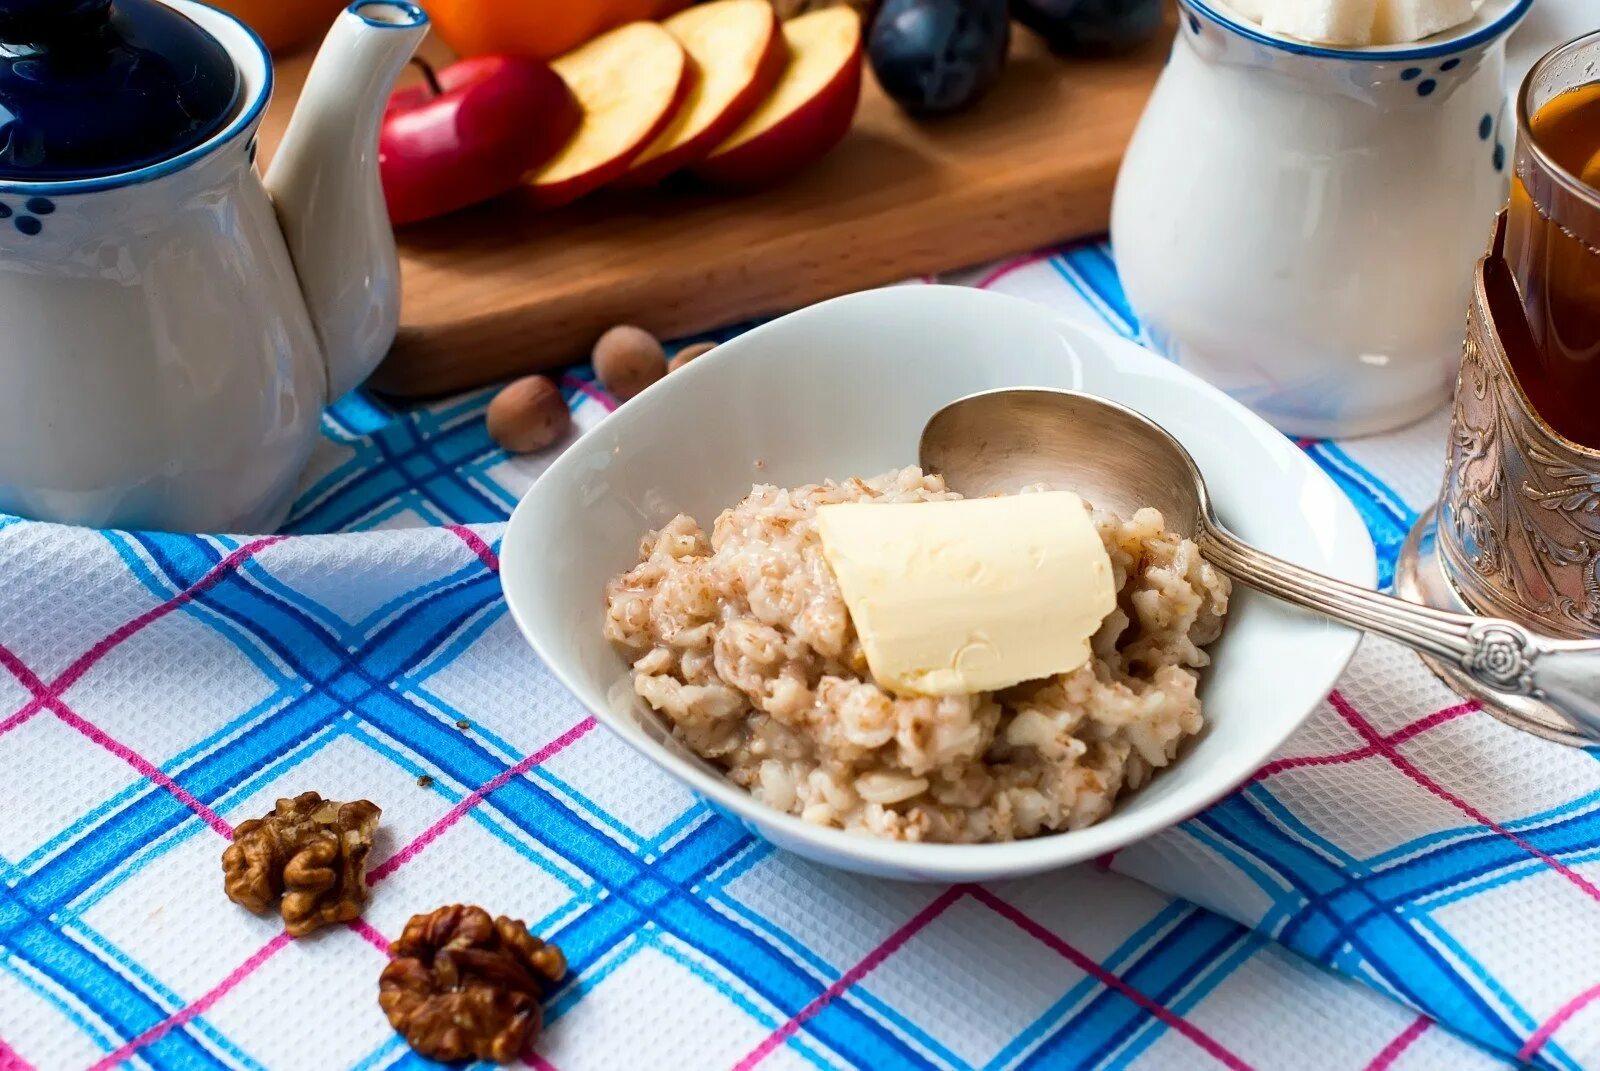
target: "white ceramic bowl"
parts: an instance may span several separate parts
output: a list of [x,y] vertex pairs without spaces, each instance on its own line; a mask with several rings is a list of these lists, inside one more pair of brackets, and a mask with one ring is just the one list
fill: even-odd
[[512,614],[537,653],[602,723],[717,806],[775,844],[822,863],[903,880],[977,881],[1027,874],[1087,860],[1177,823],[1223,796],[1263,764],[1330,690],[1358,644],[1358,634],[1240,589],[1202,690],[1208,726],[1178,761],[1089,829],[1003,844],[942,845],[887,842],[809,824],[761,805],[671,738],[660,719],[632,694],[626,661],[601,637],[606,580],[635,563],[640,535],[685,511],[707,525],[758,481],[787,485],[882,472],[914,462],[922,424],[943,404],[972,392],[1004,386],[1063,386],[1099,394],[1144,412],[1185,442],[1207,474],[1221,518],[1242,536],[1286,558],[1356,583],[1373,584],[1376,559],[1367,533],[1350,502],[1291,442],[1225,395],[1133,344],[1074,325],[1033,304],[969,288],[898,287],[851,295],[802,310],[750,331],[650,388],[582,438],[551,466],[516,508],[502,550],[503,583]]

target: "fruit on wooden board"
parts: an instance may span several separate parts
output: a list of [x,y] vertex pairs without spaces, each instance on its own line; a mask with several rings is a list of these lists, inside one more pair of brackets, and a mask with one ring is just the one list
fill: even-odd
[[868,53],[876,76],[884,91],[911,115],[943,115],[969,107],[995,84],[1004,66],[1011,37],[1007,0],[885,0],[872,24],[868,39]]
[[347,5],[347,0],[209,0],[212,4],[241,18],[259,35],[270,50],[277,52],[308,44],[326,34],[337,16]]
[[787,66],[787,51],[779,21],[767,0],[716,0],[687,9],[662,23],[679,42],[697,66],[699,76],[671,125],[633,162],[619,185],[633,187],[649,185],[706,156],[741,124],[773,91]]
[[690,0],[428,0],[427,6],[433,26],[445,43],[460,56],[505,52],[548,60],[569,51],[606,31],[636,20],[661,19],[683,8]]
[[862,76],[862,35],[860,19],[849,6],[835,6],[807,14],[782,24],[790,59],[774,92],[711,154],[691,170],[712,183],[741,187],[766,185],[787,177],[830,151],[848,132],[859,101]]
[[1043,37],[1053,51],[1064,54],[1092,56],[1117,54],[1138,46],[1158,33],[1162,24],[1162,0],[1011,0],[1012,16]]
[[489,53],[511,53],[547,60],[576,47],[600,32],[605,23],[605,4],[598,2],[533,2],[529,0],[429,0],[428,9],[433,27],[443,41],[458,55],[468,56]]
[[655,140],[670,123],[695,78],[692,62],[676,38],[654,22],[634,22],[609,32],[558,58],[551,65],[571,90],[583,112],[582,122],[567,143],[541,167],[528,171],[523,180],[535,202],[548,208],[564,205],[623,175],[634,158]]
[[400,89],[390,98],[379,141],[380,173],[392,223],[397,226],[448,213],[517,188],[523,175],[546,161],[570,141],[583,117],[577,101],[563,79],[543,62],[519,56],[481,56],[461,61],[435,73],[419,61],[428,77],[425,83]]

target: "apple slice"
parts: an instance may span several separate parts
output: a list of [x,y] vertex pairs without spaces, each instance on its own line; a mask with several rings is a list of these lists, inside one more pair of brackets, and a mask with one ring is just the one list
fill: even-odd
[[567,204],[624,174],[632,160],[663,132],[680,106],[694,81],[694,68],[682,45],[659,24],[637,21],[611,31],[554,60],[551,66],[571,89],[584,113],[576,133],[555,156],[523,177],[535,202],[548,208]]
[[773,92],[787,65],[787,51],[780,22],[769,0],[714,0],[682,11],[662,24],[680,42],[697,66],[701,76],[667,129],[635,159],[619,185],[634,187],[647,186],[702,158],[725,140]]
[[849,6],[833,6],[784,22],[783,33],[791,58],[774,92],[720,145],[691,170],[708,181],[729,186],[761,186],[786,177],[829,152],[848,133],[858,104],[862,80],[862,38],[860,16]]

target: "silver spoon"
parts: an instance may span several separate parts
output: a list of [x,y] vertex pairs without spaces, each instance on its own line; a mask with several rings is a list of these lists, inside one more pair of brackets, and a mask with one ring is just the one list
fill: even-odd
[[1127,516],[1144,505],[1160,510],[1169,529],[1194,539],[1207,559],[1230,576],[1272,596],[1455,664],[1489,696],[1530,697],[1542,701],[1592,738],[1600,739],[1600,642],[1565,641],[1536,634],[1511,621],[1451,613],[1407,602],[1321,575],[1258,550],[1225,529],[1217,519],[1202,475],[1189,452],[1159,425],[1121,405],[1075,391],[1025,388],[990,391],[963,398],[939,410],[923,429],[919,453],[923,470],[942,474],[952,489],[968,495],[1014,490],[1033,482],[1065,483],[1093,503]]

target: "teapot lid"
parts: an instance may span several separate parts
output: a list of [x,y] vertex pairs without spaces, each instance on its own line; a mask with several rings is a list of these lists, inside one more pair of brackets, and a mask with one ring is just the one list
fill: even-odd
[[185,152],[213,136],[237,112],[242,93],[240,76],[225,47],[184,14],[155,0],[0,0],[0,180],[42,182],[97,178],[135,170]]

